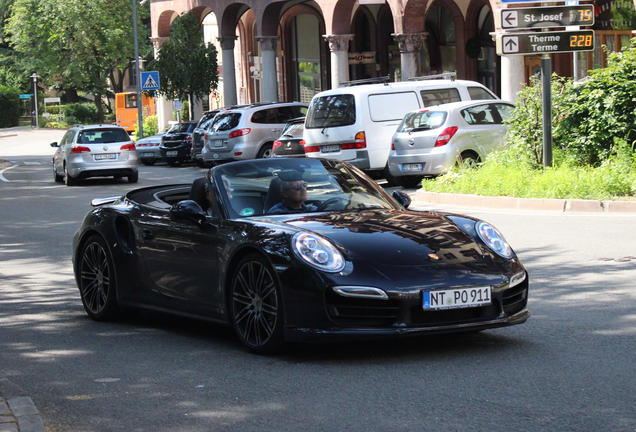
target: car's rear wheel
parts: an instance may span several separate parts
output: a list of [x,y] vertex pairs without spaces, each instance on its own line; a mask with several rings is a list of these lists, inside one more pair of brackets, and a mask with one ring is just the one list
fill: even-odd
[[386,166],[383,171],[383,175],[390,187],[391,186],[398,186],[406,188],[414,188],[421,184],[421,182],[424,177],[422,176],[395,176],[390,173],[388,166]]
[[140,159],[143,165],[150,166],[155,165],[156,161],[156,160],[152,159],[154,160],[144,159]]
[[140,172],[136,171],[135,172],[127,177],[129,183],[137,183],[139,178],[139,173]]
[[57,172],[55,165],[53,165],[53,169],[54,179],[55,182],[60,183],[64,182],[64,175],[59,175]]
[[70,175],[67,168],[66,163],[64,166],[64,179],[66,186],[73,186],[77,184],[77,180],[71,176]]
[[167,163],[170,167],[174,167],[182,165],[180,161],[172,160],[168,160]]
[[263,158],[271,158],[272,156],[272,152],[273,144],[269,143],[262,146],[257,156],[258,159]]
[[89,238],[83,246],[79,259],[79,285],[82,302],[87,314],[96,321],[102,321],[111,319],[117,315],[118,311],[116,296],[116,282],[113,261],[107,246],[102,237],[95,235]]
[[460,167],[471,168],[475,168],[481,161],[479,156],[475,152],[469,151],[463,151],[458,158],[458,164]]
[[284,317],[282,297],[274,271],[265,258],[257,254],[250,254],[241,260],[232,279],[230,297],[230,314],[235,331],[242,342],[251,352],[262,354],[270,354],[279,351],[284,345],[284,337],[283,333]]

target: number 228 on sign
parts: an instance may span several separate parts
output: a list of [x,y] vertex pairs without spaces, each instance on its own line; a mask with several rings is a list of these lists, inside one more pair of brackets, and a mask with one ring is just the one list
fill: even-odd
[[570,38],[570,47],[591,47],[593,42],[593,36],[591,35],[571,35]]

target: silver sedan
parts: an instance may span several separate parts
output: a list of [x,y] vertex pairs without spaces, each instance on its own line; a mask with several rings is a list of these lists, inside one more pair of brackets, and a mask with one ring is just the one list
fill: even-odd
[[165,132],[162,132],[151,136],[140,139],[135,143],[137,150],[137,156],[139,161],[145,165],[150,166],[161,160],[161,156],[159,147],[161,143],[161,139]]

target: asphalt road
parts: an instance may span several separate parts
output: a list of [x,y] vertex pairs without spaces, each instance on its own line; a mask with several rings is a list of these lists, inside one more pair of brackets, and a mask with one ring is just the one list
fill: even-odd
[[[500,228],[527,267],[531,279],[529,307],[533,315],[526,324],[469,335],[445,335],[393,341],[326,345],[303,345],[275,358],[247,354],[229,328],[155,313],[144,313],[138,318],[110,323],[95,323],[84,313],[71,270],[71,238],[93,198],[123,193],[129,189],[153,184],[190,182],[204,171],[195,167],[170,168],[166,166],[141,167],[138,185],[111,179],[92,179],[75,188],[53,183],[49,142],[61,139],[62,133],[20,133],[12,138],[0,130],[0,158],[11,162],[0,166],[0,372],[32,397],[49,431],[338,431],[636,431],[636,217],[632,215],[540,213],[450,209],[483,218]],[[414,204],[415,208],[450,210],[446,208]]]

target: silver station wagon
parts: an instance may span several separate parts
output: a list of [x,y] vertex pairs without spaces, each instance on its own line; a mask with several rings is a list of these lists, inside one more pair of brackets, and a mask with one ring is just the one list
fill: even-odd
[[487,154],[503,143],[507,128],[504,123],[511,115],[514,108],[513,104],[497,100],[483,100],[480,101],[456,102],[414,111],[407,113],[393,137],[388,160],[389,171],[396,184],[405,187],[414,187],[425,177],[432,177],[447,172],[450,167],[457,162],[473,165],[484,159]]
[[65,182],[67,186],[75,185],[78,180],[93,177],[103,177],[112,176],[116,179],[126,177],[130,183],[136,183],[138,179],[138,162],[135,145],[127,133],[122,127],[114,125],[76,125],[67,131],[59,144],[57,142],[51,143],[51,147],[57,148],[53,158],[53,173],[55,182]]

